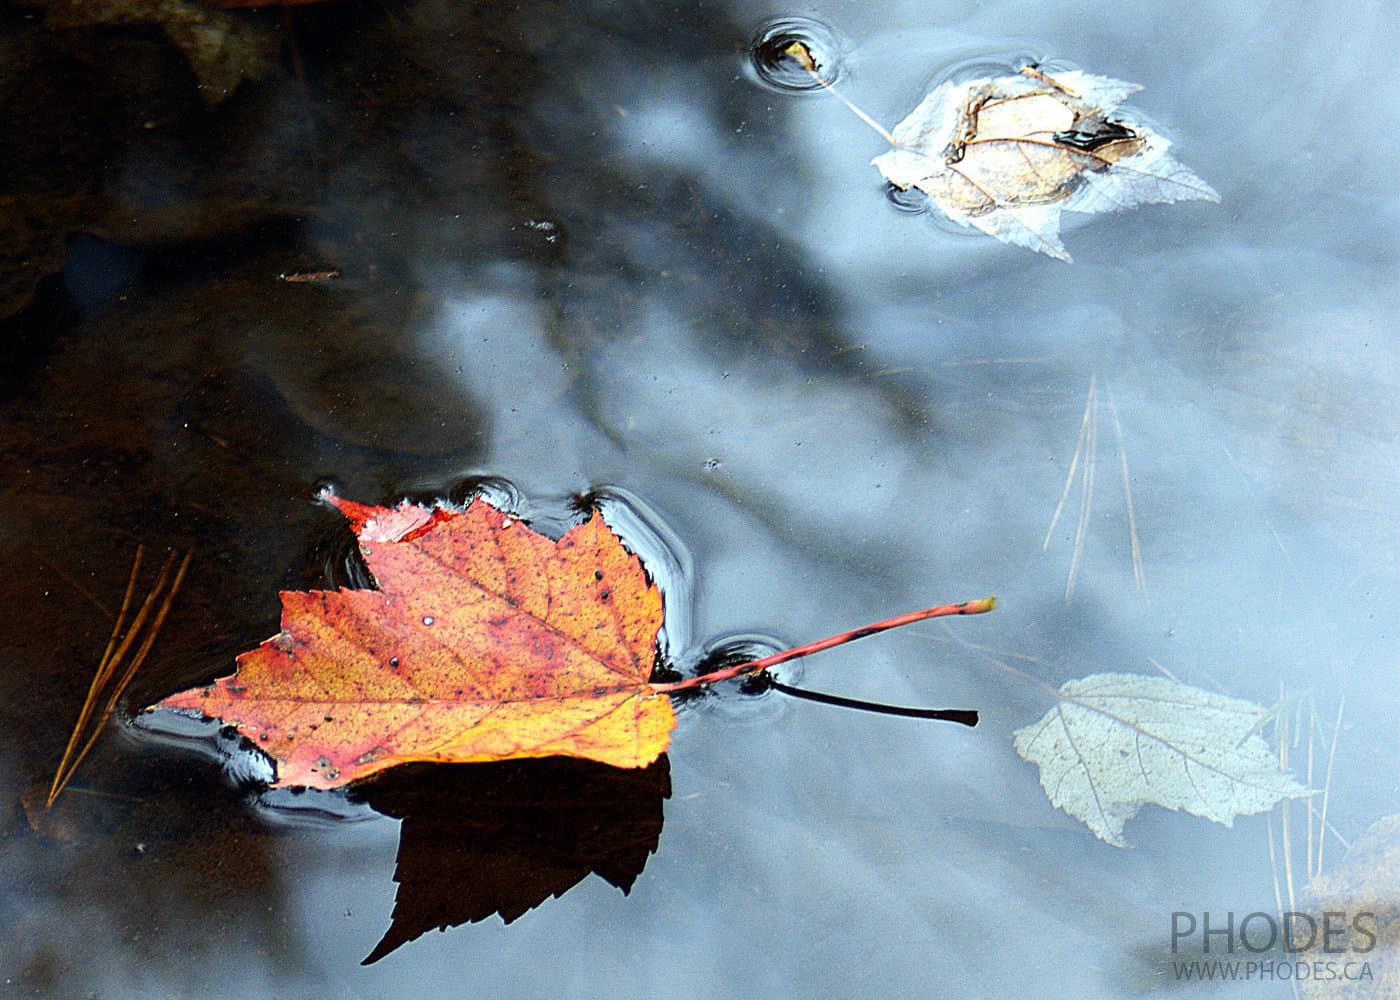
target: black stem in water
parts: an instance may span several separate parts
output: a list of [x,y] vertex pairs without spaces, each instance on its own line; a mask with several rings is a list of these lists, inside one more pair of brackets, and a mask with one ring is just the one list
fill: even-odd
[[767,686],[788,695],[816,702],[880,714],[954,722],[970,727],[975,727],[979,720],[978,712],[974,710],[926,709],[881,704],[854,699],[811,690],[792,687],[769,677]]

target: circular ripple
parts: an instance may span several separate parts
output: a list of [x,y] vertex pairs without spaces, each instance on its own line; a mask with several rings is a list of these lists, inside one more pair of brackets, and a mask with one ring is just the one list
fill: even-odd
[[[844,63],[840,45],[834,30],[813,18],[785,17],[768,22],[756,32],[748,50],[748,67],[755,79],[764,86],[782,93],[800,93],[818,89],[824,84],[836,83],[844,74]],[[803,60],[788,51],[795,44],[799,44],[815,68],[815,74],[803,64]]]

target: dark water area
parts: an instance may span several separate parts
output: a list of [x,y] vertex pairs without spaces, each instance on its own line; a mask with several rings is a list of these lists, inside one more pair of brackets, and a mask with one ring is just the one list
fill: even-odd
[[[763,5],[344,3],[226,13],[169,3],[165,22],[35,1],[0,11],[0,625],[0,983],[16,996],[193,996],[233,984],[251,996],[934,996],[1292,996],[1296,983],[1276,977],[1213,987],[1182,981],[1172,969],[1172,914],[1308,912],[1307,799],[1223,826],[1147,805],[1114,848],[1051,804],[1011,737],[1056,704],[1046,690],[1097,672],[1158,675],[1281,710],[1262,732],[1305,785],[1327,791],[1326,872],[1380,819],[1399,812],[1400,388],[1396,103],[1386,90],[1400,23],[1386,4],[1347,0],[1317,13],[1271,4],[823,3],[783,12]],[[979,709],[977,729],[848,711],[730,686],[682,703],[670,753],[655,769],[621,776],[585,766],[419,768],[355,794],[266,792],[255,755],[190,723],[177,739],[140,708],[218,675],[278,628],[278,591],[360,583],[343,519],[314,497],[326,483],[362,502],[486,496],[556,535],[592,502],[643,557],[667,596],[663,659],[684,673],[725,640],[795,644],[934,603],[997,594],[994,614],[911,627],[811,657],[783,679],[878,703]],[[1022,59],[1052,61],[1142,84],[1129,103],[1222,198],[1090,217],[1065,227],[1069,265],[895,206],[870,160],[889,147],[826,91],[754,67],[749,47],[776,23],[820,43],[846,96],[889,128],[940,79]],[[194,555],[158,637],[92,751],[52,810],[42,804],[118,612],[139,545],[146,589],[169,553]],[[1400,975],[1395,945],[1368,953],[1375,974]],[[1371,903],[1400,910],[1393,882]]]

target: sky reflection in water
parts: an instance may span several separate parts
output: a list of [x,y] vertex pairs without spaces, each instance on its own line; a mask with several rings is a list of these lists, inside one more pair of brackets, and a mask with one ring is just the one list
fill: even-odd
[[[1183,680],[1268,704],[1283,690],[1309,697],[1323,720],[1348,702],[1331,797],[1332,820],[1352,837],[1396,806],[1397,711],[1392,625],[1400,546],[1400,359],[1396,343],[1396,102],[1371,94],[1400,35],[1392,15],[1360,1],[1331,7],[1321,23],[1247,3],[1184,11],[1155,4],[823,4],[811,12],[848,42],[846,95],[892,126],[941,71],[965,61],[1030,51],[1145,85],[1130,103],[1172,137],[1178,157],[1219,190],[1223,203],[1153,206],[1067,228],[1070,266],[893,210],[869,161],[882,141],[825,93],[786,97],[760,88],[743,70],[743,45],[771,10],[737,3],[707,23],[600,5],[569,11],[566,46],[548,8],[512,14],[538,79],[515,127],[533,147],[528,206],[492,147],[444,150],[433,109],[396,138],[430,162],[430,184],[412,213],[376,209],[350,175],[321,216],[328,256],[352,271],[332,218],[360,213],[359,252],[410,277],[401,351],[456,387],[482,431],[476,452],[345,466],[324,446],[289,456],[307,475],[344,475],[349,496],[428,488],[481,472],[505,476],[534,498],[615,482],[655,507],[695,560],[693,637],[750,629],[800,641],[929,603],[997,593],[995,615],[866,641],[807,663],[810,685],[879,701],[980,708],[978,730],[859,715],[765,696],[758,711],[729,699],[686,713],[676,737],[661,845],[627,898],[595,877],[506,927],[495,920],[425,937],[366,970],[358,963],[383,932],[392,901],[393,823],[283,828],[264,845],[277,917],[242,920],[235,938],[210,925],[204,974],[143,967],[140,948],[88,932],[99,919],[43,899],[24,918],[42,934],[76,921],[63,985],[117,993],[170,991],[236,966],[252,992],[408,995],[431,983],[489,996],[1006,995],[1112,995],[1150,986],[1176,910],[1273,910],[1264,818],[1240,819],[1233,831],[1149,809],[1127,827],[1134,851],[1115,851],[1051,808],[1009,736],[1047,708],[1045,695],[959,642],[980,644],[1051,685],[1093,672],[1168,669]],[[1098,393],[1096,476],[1072,602],[1064,601],[1081,501],[1075,493],[1043,550],[1092,384]],[[482,200],[473,247],[448,250],[453,191]],[[292,409],[328,405],[290,388],[299,373],[264,342],[261,364]],[[417,53],[445,89],[471,93],[471,75],[445,47]],[[1144,586],[1136,584],[1120,462],[1129,470]],[[205,807],[251,819],[230,801]]]

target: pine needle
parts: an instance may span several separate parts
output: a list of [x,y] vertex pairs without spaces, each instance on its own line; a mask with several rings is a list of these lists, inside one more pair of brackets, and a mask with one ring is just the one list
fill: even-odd
[[1055,509],[1042,546],[1042,551],[1047,551],[1057,524],[1072,489],[1074,478],[1083,454],[1092,413],[1092,402],[1094,391],[1096,376],[1091,376],[1090,386],[1075,448],[1067,473],[1064,488]]
[[1121,423],[1111,387],[1106,383],[1106,392],[1118,451],[1121,477],[1126,507],[1132,561],[1135,583],[1138,590],[1145,594],[1146,586],[1140,542],[1137,527],[1131,487],[1131,478],[1129,473]]
[[[176,553],[171,552],[154,583],[128,627],[127,616],[131,608],[144,555],[144,546],[138,545],[122,602],[110,635],[48,793],[45,808],[51,808],[96,741],[116,707],[118,701],[149,653],[165,620],[190,563],[193,552],[187,552],[175,570]],[[105,690],[108,694],[95,724],[93,716]],[[121,675],[112,683],[119,670]]]
[[[1093,511],[1094,491],[1097,475],[1097,440],[1099,419],[1098,408],[1099,393],[1096,373],[1092,373],[1075,447],[1060,495],[1042,543],[1042,551],[1048,551],[1056,528],[1078,479],[1079,489],[1078,512],[1065,591],[1065,602],[1071,603],[1082,564]],[[1121,421],[1111,387],[1106,380],[1104,387],[1118,458],[1118,464],[1125,505],[1134,581],[1137,590],[1146,596],[1145,572]]]
[[1065,603],[1071,603],[1085,549],[1088,529],[1091,521],[1097,458],[1097,390],[1095,381],[1092,377],[1086,407],[1085,444],[1085,459],[1081,479],[1079,511],[1065,593]]
[[[1281,849],[1289,911],[1296,911],[1296,897],[1292,858],[1290,803],[1289,799],[1284,799],[1281,805],[1281,826],[1282,842]],[[1288,715],[1284,713],[1279,716],[1278,733],[1280,768],[1286,772],[1289,768],[1289,736]],[[1280,702],[1282,703],[1284,693],[1280,690]]]
[[[1316,860],[1314,875],[1320,875],[1323,870],[1323,861],[1326,832],[1329,828],[1327,821],[1327,816],[1333,768],[1336,752],[1338,735],[1340,731],[1345,700],[1345,695],[1339,698],[1336,720],[1334,724],[1326,766],[1320,815]],[[1348,846],[1344,840],[1343,846]]]

